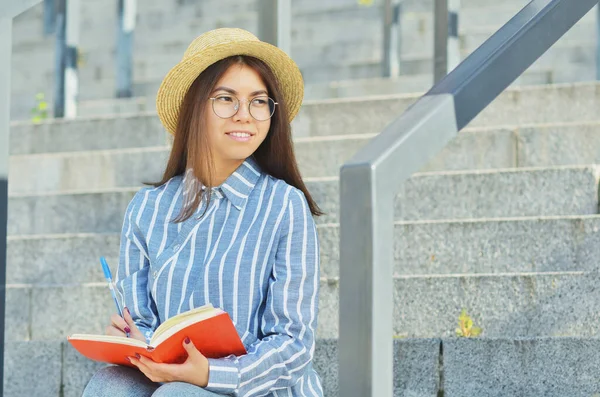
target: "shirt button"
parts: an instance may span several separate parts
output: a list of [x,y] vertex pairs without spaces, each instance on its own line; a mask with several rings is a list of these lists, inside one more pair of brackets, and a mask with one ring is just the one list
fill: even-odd
[[180,244],[175,244],[173,248],[175,249],[173,250],[177,250],[181,247]]
[[156,278],[157,276],[157,271],[154,271],[153,274],[153,278]]

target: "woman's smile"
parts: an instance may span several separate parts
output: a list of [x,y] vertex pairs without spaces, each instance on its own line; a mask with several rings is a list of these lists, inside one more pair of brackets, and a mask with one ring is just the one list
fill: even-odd
[[232,132],[227,132],[226,135],[230,137],[232,139],[239,142],[248,142],[255,135],[248,131],[230,131]]

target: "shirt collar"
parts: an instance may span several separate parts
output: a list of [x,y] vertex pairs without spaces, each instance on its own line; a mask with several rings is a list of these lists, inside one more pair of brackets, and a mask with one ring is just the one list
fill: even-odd
[[259,165],[253,157],[249,157],[231,174],[219,188],[222,193],[238,210],[242,210],[246,204],[249,196],[259,179],[262,173]]

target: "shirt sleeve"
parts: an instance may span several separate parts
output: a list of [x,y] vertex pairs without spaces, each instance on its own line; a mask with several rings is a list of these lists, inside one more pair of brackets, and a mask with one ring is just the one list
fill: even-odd
[[147,200],[147,191],[142,190],[136,194],[128,206],[125,214],[121,236],[119,265],[117,270],[116,287],[121,299],[122,306],[128,308],[137,327],[144,335],[148,343],[158,325],[158,318],[156,306],[151,296],[148,284],[149,264],[148,251],[145,238],[138,225],[139,220],[146,206]]
[[266,304],[261,323],[261,328],[264,338],[251,345],[244,356],[231,356],[219,359],[209,359],[209,381],[206,389],[217,393],[248,397],[267,395],[277,389],[288,388],[296,384],[309,367],[314,355],[319,286],[319,245],[316,227],[304,195],[299,189],[291,188],[286,210],[280,226],[280,235],[266,299]]

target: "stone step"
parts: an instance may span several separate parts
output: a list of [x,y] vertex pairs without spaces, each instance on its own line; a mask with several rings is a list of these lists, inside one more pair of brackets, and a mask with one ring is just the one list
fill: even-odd
[[[292,51],[295,55],[295,48],[312,44],[315,49],[337,42],[371,39],[381,40],[381,18],[382,10],[380,6],[368,7],[358,7],[354,5],[343,7],[307,10],[303,12],[294,11],[292,29]],[[188,37],[192,27],[197,33],[214,28],[214,22],[199,18],[193,13],[176,13],[163,10],[162,15],[139,9],[137,31],[142,34],[134,36],[135,59],[147,61],[155,59],[154,52],[166,51],[183,53],[189,43],[184,37]],[[110,15],[108,19],[99,17],[82,19],[86,29],[82,39],[82,47],[99,60],[114,60],[114,31],[110,30],[107,37],[98,40],[98,32],[106,26],[116,24],[115,15]],[[478,8],[462,8],[460,16],[461,30],[484,26],[497,28],[517,12],[519,8],[497,5],[490,10]],[[418,36],[426,36],[432,39],[427,41],[428,46],[432,46],[433,19],[431,11],[425,12],[413,11],[413,7],[405,4],[400,25],[403,33],[403,49],[408,49]],[[15,34],[14,46],[17,53],[30,49],[32,44],[43,43],[41,32],[42,20],[19,20]],[[242,12],[220,15],[221,24],[240,27],[254,31],[258,22],[256,10],[248,9]],[[358,34],[347,27],[359,23],[363,27]],[[158,29],[155,21],[157,17],[161,19]],[[104,72],[112,73],[111,68],[105,68]],[[299,57],[299,62],[305,61],[304,57]],[[46,52],[49,46],[46,42]]]
[[[432,87],[433,83],[433,76],[428,74],[416,74],[414,75],[401,75],[395,78],[383,78],[379,77],[308,84],[305,88],[305,98],[311,100],[315,100],[337,98],[350,98],[365,97],[379,95],[390,95],[402,93],[424,93]],[[546,70],[537,70],[527,71],[513,83],[514,86],[548,84],[552,83],[552,69]]]
[[[340,15],[337,11],[335,18],[330,14],[315,15],[314,20],[297,28],[298,34],[312,39],[301,42],[296,41],[292,47],[292,53],[302,69],[317,65],[325,66],[346,65],[373,59],[383,59],[383,30],[380,25],[381,15],[371,19],[358,10],[348,15]],[[432,62],[434,51],[433,21],[431,16],[424,18],[409,13],[401,20],[397,51],[399,55],[401,73],[414,74],[419,67],[418,65],[406,73],[403,63],[412,62],[409,60],[422,60],[426,62]],[[579,48],[585,45],[589,47],[595,47],[595,12],[591,11],[589,15],[594,18],[586,18],[573,26],[549,51],[550,55],[543,55],[541,63],[557,68],[556,62],[562,58],[571,59],[574,50],[578,56],[577,60],[582,58]],[[504,22],[489,26],[473,26],[462,24],[459,33],[461,50],[464,58],[471,53],[501,27]],[[364,29],[357,30],[353,33],[347,26],[364,26]],[[148,59],[148,66],[157,72],[153,76],[161,76],[160,69],[152,67]],[[596,51],[591,51],[592,58]],[[586,62],[590,63],[589,56]]]
[[[293,53],[304,74],[307,82],[329,81],[342,78],[374,77],[380,75],[381,33],[381,5],[366,7],[345,3],[341,7],[334,5],[302,6],[294,11]],[[170,67],[179,60],[189,41],[181,39],[220,26],[238,26],[256,32],[258,21],[255,3],[247,2],[233,9],[229,6],[211,6],[204,3],[177,5],[166,10],[161,5],[140,9],[135,39],[134,79],[156,79],[163,76]],[[13,90],[26,91],[13,96],[13,118],[27,118],[36,92],[46,92],[48,97],[52,96],[52,67],[39,69],[39,65],[53,65],[53,38],[41,35],[42,13],[38,10],[34,13],[26,13],[15,22],[13,69]],[[114,57],[115,29],[105,29],[116,24],[115,10],[103,10],[96,4],[84,2],[81,23],[84,27],[81,42],[82,64],[80,68],[80,98],[88,100],[114,94],[114,78],[111,84],[106,84],[106,79],[114,75]],[[405,12],[401,26],[405,34],[401,52],[408,54],[427,48],[426,57],[418,62],[406,61],[405,70],[410,73],[431,71],[432,38],[431,5],[425,7],[417,2],[404,4]],[[521,3],[492,4],[492,9],[483,9],[481,4],[461,7],[463,24],[466,28],[479,19],[489,27],[495,27],[520,8]],[[361,30],[361,35],[352,36],[354,42],[344,46],[340,43],[349,35],[347,26],[358,20],[366,28]],[[568,72],[565,78],[556,78],[552,81],[580,81],[581,72]],[[333,66],[321,61],[315,64],[313,60],[320,54],[332,57]],[[353,65],[348,63],[353,56],[358,63]],[[206,17],[213,12],[218,16],[214,18]],[[327,24],[321,23],[321,18],[326,18]],[[373,61],[377,64],[363,64]],[[593,69],[589,75],[593,78]]]
[[[21,194],[33,194],[43,192],[97,190],[139,185],[143,181],[160,180],[169,157],[170,147],[165,146],[152,147],[70,152],[11,156],[10,161],[10,193]],[[339,174],[339,167],[375,136],[371,134],[311,138],[297,138],[294,143],[298,163],[304,177],[325,177]],[[91,139],[87,136],[86,141]]]
[[[529,69],[546,69],[550,68],[555,71],[566,70],[573,67],[588,67],[594,71],[595,65],[595,56],[596,46],[595,41],[589,40],[585,42],[581,41],[572,42],[568,41],[562,42],[558,42],[540,57]],[[476,49],[480,46],[473,43],[471,46],[466,46],[461,49],[463,60]]]
[[10,151],[12,155],[66,152],[78,152],[82,151],[162,146],[169,142],[170,136],[163,127],[156,113],[149,114],[120,116],[97,116],[93,118],[67,119],[50,119],[39,124],[21,121],[11,123],[10,136]]
[[[10,342],[6,344],[5,359],[4,396],[15,396],[80,397],[87,383],[94,373],[107,365],[89,360],[82,356],[64,339],[45,341]],[[394,341],[394,376],[396,393],[417,393],[421,396],[435,396],[439,387],[439,375],[438,370],[441,339],[406,339]],[[313,365],[321,379],[325,397],[338,396],[338,373],[337,340],[327,339],[317,339]],[[39,372],[40,367],[48,368],[48,371]],[[36,377],[36,382],[31,382],[32,377]],[[38,364],[35,366],[31,365],[32,361]]]
[[[339,31],[331,31],[331,43],[316,44],[310,41],[292,46],[292,53],[302,71],[308,84],[317,82],[339,80],[348,77],[358,77],[353,69],[366,62],[374,62],[375,67],[379,64],[382,56],[381,38],[368,36],[361,40],[338,39],[347,29],[341,25]],[[85,52],[85,60],[79,67],[80,91],[80,99],[94,99],[113,95],[115,88],[115,62],[114,55],[105,55],[113,51]],[[167,50],[154,42],[148,49],[136,48],[136,56],[133,62],[133,82],[161,81],[165,74],[178,62],[189,43],[182,41],[176,49],[171,42],[164,45],[172,47]],[[33,98],[35,93],[26,83],[47,87],[54,74],[50,71],[30,70],[27,65],[49,63],[53,58],[53,54],[49,49],[45,52],[37,51],[32,55],[31,50],[15,53],[13,59],[14,94],[24,89]],[[424,73],[431,68],[433,53],[432,32],[425,31],[403,36],[400,46],[401,73],[410,75]],[[584,33],[576,33],[580,30],[589,30],[587,22],[560,41],[535,64],[558,70],[563,65],[570,65],[574,62],[589,65],[590,57],[586,55],[593,42],[573,38],[580,36],[585,37]],[[496,29],[461,34],[461,45],[463,57],[469,54],[483,42]],[[406,29],[418,32],[420,22],[409,20]],[[51,89],[37,89],[48,93],[51,98]],[[375,73],[365,77],[377,77],[381,73]],[[562,60],[571,60],[567,64]],[[317,28],[319,34],[323,29]]]
[[[454,171],[417,174],[411,177],[398,195],[395,204],[396,219],[403,220],[494,218],[501,217],[559,215],[589,215],[598,213],[598,167],[571,167],[540,168],[492,171]],[[13,195],[9,197],[8,228],[9,235],[53,234],[58,233],[97,233],[120,232],[123,214],[137,187],[124,187],[94,192],[40,194],[36,195]],[[336,177],[328,178],[307,178],[305,182],[314,199],[326,214],[315,221],[319,224],[338,222],[339,199],[339,182]]]
[[[173,38],[180,38],[184,27],[191,27],[193,22],[199,31],[212,26],[201,15],[207,15],[212,12],[219,13],[219,23],[234,26],[241,24],[237,19],[256,13],[255,5],[251,2],[243,2],[234,9],[224,13],[221,7],[210,7],[204,2],[200,4],[178,4],[176,9],[172,7],[166,10],[163,4],[152,7],[146,5],[138,10],[138,22],[137,29],[142,32],[155,33],[136,38],[136,42],[157,41],[164,37],[156,34],[160,33],[168,34],[172,29],[166,28],[176,28],[178,35],[173,35]],[[294,18],[294,25],[307,25],[314,24],[314,17],[320,15],[328,15],[334,21],[341,20],[350,13],[360,14],[364,17],[378,17],[381,12],[381,8],[379,4],[369,7],[363,7],[346,2],[341,4],[294,4],[292,10]],[[82,2],[82,26],[88,28],[84,35],[84,42],[88,45],[100,45],[99,41],[113,43],[108,40],[97,40],[100,27],[116,24],[116,13],[112,10],[105,10],[89,2]],[[17,20],[19,29],[14,41],[24,40],[30,42],[42,34],[39,26],[42,22],[43,15],[40,8],[36,13],[28,12],[26,16]],[[419,12],[420,4],[412,4],[408,1],[404,8],[410,12],[415,11]],[[311,39],[298,34],[296,40],[306,40]],[[94,18],[89,18],[85,15],[94,15]],[[34,27],[38,28],[34,32],[30,32]],[[465,11],[469,11],[469,7],[465,7]]]
[[[366,37],[381,37],[381,6],[363,7],[347,3],[340,6],[320,5],[309,8],[303,6],[293,7],[292,46],[308,43],[314,43],[315,47],[332,42],[344,40],[360,40]],[[197,32],[208,30],[214,27],[214,21],[199,18],[193,7],[187,7],[188,12],[150,9],[143,7],[138,10],[137,32],[142,33],[135,36],[136,59],[142,59],[149,50],[158,48],[168,50],[177,44],[177,51],[183,51],[189,43],[181,38],[188,36],[192,27]],[[114,29],[106,31],[105,26],[113,26],[116,22],[116,13],[110,12],[109,16],[96,15],[92,18],[82,18],[81,23],[86,28],[82,37],[82,45],[87,51],[102,52],[104,58],[115,57],[110,51],[114,46]],[[521,7],[503,3],[487,7],[461,7],[460,22],[461,30],[484,26],[497,28],[515,14]],[[16,53],[29,49],[31,45],[44,43],[47,51],[49,38],[44,38],[42,34],[42,14],[35,17],[21,18],[16,22],[13,42]],[[400,27],[404,30],[406,42],[411,42],[415,33],[426,32],[430,34],[433,30],[432,10],[421,11],[413,4],[405,3]],[[256,30],[257,14],[253,6],[242,7],[231,13],[219,12],[220,24]],[[363,34],[356,34],[344,27],[353,26],[353,20],[361,21]],[[86,11],[84,6],[83,13],[101,14],[104,10]],[[98,36],[102,29],[104,34],[101,40]],[[205,15],[208,10],[197,10]],[[338,35],[342,31],[346,31],[344,36]]]
[[[307,81],[322,81],[320,77],[311,72],[311,60],[318,58],[315,54],[321,53],[325,56],[333,56],[332,61],[337,65],[347,64],[351,56],[361,61],[369,60],[373,56],[381,59],[381,29],[375,29],[380,23],[380,7],[354,8],[337,9],[325,14],[321,12],[304,17],[296,18],[294,31],[293,52],[298,63],[305,72]],[[181,15],[164,13],[151,15],[148,19],[169,18],[172,20],[160,22],[167,25],[160,29],[156,29],[156,23],[151,27],[152,31],[145,34],[144,17],[140,16],[135,43],[136,56],[134,60],[134,79],[145,79],[162,77],[178,59],[189,43],[181,38],[190,35],[190,30],[194,32],[204,31],[214,27],[211,23],[198,25],[197,18],[192,16],[193,29],[182,22]],[[93,81],[103,77],[114,77],[114,39],[92,40],[83,38],[82,43],[82,51],[86,62],[80,66],[81,98],[88,98],[89,84]],[[15,47],[15,57],[13,62],[15,73],[15,87],[32,85],[31,76],[40,75],[39,68],[33,70],[31,65],[50,64],[53,48],[48,38],[44,38],[32,52],[31,42]],[[431,58],[432,48],[432,23],[413,13],[407,12],[401,25],[404,32],[402,52],[408,54],[427,48],[426,58]],[[350,37],[346,41],[353,40],[344,48],[340,45],[348,33],[347,26],[353,22],[346,16],[348,12],[372,29],[372,34],[365,32],[360,35]],[[245,16],[235,17],[224,24],[230,26],[238,26],[255,30],[256,16],[249,17]],[[22,31],[27,32],[34,30],[27,25],[23,27],[17,26],[20,37]],[[94,48],[97,42],[104,42],[110,47]],[[329,68],[325,63],[320,62],[322,73]],[[465,10],[466,26],[472,18]],[[85,21],[88,34],[92,35],[89,22]],[[319,23],[319,16],[327,19],[327,24]],[[107,30],[103,27],[97,31],[105,36]],[[373,23],[364,23],[365,17]],[[463,37],[469,38],[467,29]],[[497,28],[493,23],[488,29]],[[45,69],[41,75],[45,75],[49,72]],[[33,62],[31,56],[39,57]],[[114,24],[107,21],[104,26]],[[323,42],[318,41],[320,37],[324,37]],[[365,58],[363,51],[370,55]],[[467,53],[471,52],[473,48],[469,47]],[[39,85],[48,87],[48,83]],[[357,47],[364,49],[357,52]],[[485,14],[478,11],[476,15]],[[147,42],[141,39],[148,37]],[[365,38],[371,41],[365,42]]]
[[[383,11],[380,6],[366,7],[348,6],[309,10],[297,15],[292,25],[292,54],[302,60],[309,59],[297,53],[304,54],[304,50],[313,47],[313,51],[321,52],[324,47],[349,42],[355,43],[369,41],[379,50],[382,46],[383,32],[381,25]],[[490,34],[496,31],[519,11],[522,7],[501,3],[486,7],[461,7],[459,17],[459,36],[464,39],[461,43],[472,42],[472,36],[479,37],[484,33]],[[421,12],[403,1],[399,27],[400,53],[412,53],[426,49],[433,53],[433,37],[434,27],[433,8]],[[586,34],[589,28],[594,29],[595,19],[595,12],[591,11],[565,36],[571,39],[589,40],[592,36],[580,35],[579,30]],[[348,29],[348,26],[358,26],[362,29]],[[479,44],[483,41],[476,40]]]
[[[293,46],[292,53],[305,77],[307,84],[350,78],[377,77],[382,74],[373,68],[380,67],[383,51],[380,38],[374,37],[361,40],[333,41],[328,44],[318,45],[309,41],[303,45]],[[574,40],[566,38],[556,44],[533,65],[532,70],[549,69],[557,71],[579,65],[589,67],[594,70],[595,43],[590,41]],[[88,64],[82,66],[79,70],[81,85],[81,99],[89,99],[100,98],[95,94],[99,90],[112,96],[115,89],[115,59],[104,59],[96,61],[90,59]],[[400,73],[404,75],[412,75],[430,72],[433,64],[433,41],[430,32],[416,37],[405,38],[406,43],[400,46]],[[134,81],[161,81],[170,69],[178,62],[189,43],[185,43],[180,49],[167,52],[155,48],[153,53],[145,54],[143,59],[139,57],[134,62]],[[461,52],[463,59],[475,50],[492,32],[485,32],[461,38]],[[16,81],[23,81],[23,85],[27,81],[28,71],[25,69],[15,74]],[[337,37],[348,29],[340,28],[339,32],[331,33]],[[38,59],[48,58],[40,54]],[[372,63],[372,69],[366,63]],[[369,75],[361,76],[362,72]]]
[[[575,336],[596,337],[600,335],[600,318],[596,309],[600,300],[598,285],[600,277],[598,272],[573,271],[569,272],[427,275],[394,275],[393,316],[394,321],[393,332],[397,337],[454,337],[460,313],[464,308],[476,324],[483,329],[483,336],[493,338],[504,337]],[[6,297],[6,340],[43,340],[60,339],[71,333],[103,333],[111,314],[116,311],[106,283],[47,285],[7,284]],[[339,311],[339,278],[321,278],[320,287],[318,336],[322,338],[337,338]]]
[[[336,43],[352,41],[356,44],[364,40],[376,41],[381,48],[381,12],[379,8],[355,8],[295,17],[292,29],[292,52],[300,67],[306,66],[315,55],[329,45]],[[189,44],[189,39],[182,39],[215,27],[213,22],[191,17],[183,17],[164,13],[160,28],[145,26],[145,16],[140,15],[134,40],[134,77],[144,79],[161,77],[178,60]],[[82,84],[101,75],[105,77],[114,75],[114,30],[109,31],[109,37],[90,39],[101,31],[106,35],[105,27],[114,23],[107,21],[91,21],[86,26],[87,37],[82,38],[81,45],[84,61],[80,69]],[[421,34],[422,24],[419,18],[411,18],[409,13],[401,25],[404,32],[403,51],[411,51],[422,47],[410,44],[418,40],[432,46],[431,28]],[[256,12],[246,13],[228,17],[219,23],[229,26],[235,26],[255,31],[258,22]],[[24,55],[32,52],[32,44],[36,43],[34,56],[48,57],[52,50],[46,38],[38,43],[28,41],[15,46],[15,55]],[[347,27],[352,25],[353,21],[360,22],[366,29],[361,30],[362,34],[349,35]],[[312,47],[312,53],[307,56],[302,55],[307,45]],[[14,64],[23,65],[25,60],[17,58]],[[20,27],[19,32],[28,30],[26,26]],[[311,75],[306,75],[307,80],[311,81]],[[22,68],[16,68],[19,73]]]
[[[393,280],[393,324],[394,334],[400,337],[448,337],[455,336],[459,316],[464,308],[472,318],[474,325],[483,328],[483,337],[492,338],[508,337],[512,338],[550,336],[576,336],[597,337],[599,333],[600,318],[596,309],[600,300],[598,285],[600,276],[597,271],[587,272],[512,273],[496,274],[406,276],[394,275]],[[318,333],[320,337],[338,337],[339,315],[339,283],[336,278],[321,281]]]
[[[395,251],[394,273],[402,275],[502,273],[527,272],[593,271],[598,268],[597,258],[600,254],[600,247],[597,243],[600,231],[600,217],[592,215],[580,217],[531,217],[453,221],[436,221],[396,222],[394,239]],[[115,275],[118,261],[119,233],[101,234],[65,234],[55,235],[13,236],[8,239],[7,284],[71,284],[100,283],[104,281],[99,262],[99,256],[105,256]],[[317,227],[320,239],[321,253],[321,276],[328,278],[339,277],[339,224],[322,224]]]
[[9,197],[8,235],[55,234],[68,232],[73,233],[93,233],[120,232],[123,220],[123,215],[128,204],[133,197],[138,188],[111,190],[110,192],[28,196]]
[[[473,126],[483,126],[506,125],[508,120],[512,125],[537,123],[574,122],[594,121],[598,119],[596,111],[600,97],[599,83],[575,83],[544,86],[518,87],[504,92],[468,125]],[[363,99],[339,99],[314,102],[307,102],[294,123],[296,133],[300,135],[329,135],[343,132],[344,134],[374,132],[380,131],[419,97],[414,95],[392,95]]]
[[[592,10],[578,22],[568,31],[552,46],[550,50],[557,48],[576,44],[581,45],[586,44],[591,45],[595,45],[596,18],[597,10]],[[464,25],[460,33],[461,47],[467,50],[471,50],[478,47],[501,27],[501,24],[493,24],[485,25],[481,24],[477,26]]]
[[82,234],[63,234],[24,236],[9,236],[7,244],[7,266],[6,279],[9,284],[59,284],[63,283],[78,284],[94,282],[100,283],[105,281],[100,265],[99,258],[104,255],[114,275],[116,272],[118,260],[120,238],[120,233],[92,233]]
[[[590,49],[578,47],[568,57],[560,55],[556,61],[535,64],[513,83],[513,86],[536,84],[547,84],[595,81],[595,68],[589,59]],[[334,81],[343,80],[372,79],[380,76],[381,62],[377,58],[356,63],[325,67],[320,64],[303,67],[303,74],[307,76],[313,76],[313,80],[306,80],[306,84],[322,85]],[[31,109],[36,106],[35,95],[44,91],[51,104],[52,95],[50,90],[35,87],[30,75],[23,83],[14,85],[24,85],[20,92],[12,93],[11,120],[31,120]],[[100,79],[86,83],[82,80],[82,89],[79,99],[84,101],[115,97],[115,82],[113,78],[107,77],[99,77]],[[402,63],[401,76],[410,76],[432,73],[432,59],[430,55],[424,54],[415,54],[410,58],[405,58]],[[134,80],[133,87],[134,95],[139,96],[144,95],[155,96],[160,80]],[[405,89],[393,90],[389,88],[379,89],[375,86],[371,88],[367,87],[365,93],[369,95],[393,94],[407,92],[415,92],[408,84]],[[122,109],[110,106],[107,108],[120,113],[132,110],[139,113],[139,107]],[[155,104],[149,103],[142,109],[153,110]],[[83,115],[98,114],[98,112],[91,113],[84,108]],[[306,99],[320,99],[322,96],[310,97]],[[44,79],[52,82],[52,77]],[[358,95],[338,95],[343,97]],[[52,62],[49,58],[45,63]],[[582,57],[588,60],[581,61]],[[24,84],[31,81],[30,85]],[[47,85],[51,83],[39,83]],[[108,113],[104,111],[99,114]]]
[[[305,89],[305,100],[315,100],[335,98],[351,98],[378,95],[389,95],[401,93],[412,93],[425,92],[432,86],[433,76],[426,74],[420,75],[402,75],[396,78],[373,78],[306,84]],[[148,81],[136,80],[133,85],[134,98],[105,99],[81,101],[78,108],[78,117],[90,117],[102,115],[128,115],[133,113],[156,112],[155,96],[162,80]],[[534,69],[526,72],[513,83],[514,86],[529,85],[550,84],[554,82],[554,70]],[[109,98],[114,94],[114,80],[107,80],[99,83],[99,88],[107,91],[103,94],[99,92],[95,96]]]
[[[248,18],[256,24],[258,16],[254,0],[236,2],[236,4],[226,4],[222,3],[217,7],[208,5],[209,1],[193,4],[167,4],[163,3],[156,6],[149,6],[146,1],[143,7],[137,7],[136,32],[140,34],[134,35],[134,44],[147,42],[151,40],[148,35],[157,41],[176,40],[200,32],[216,28],[221,24],[225,26],[233,26],[256,29],[253,25],[248,26]],[[100,2],[92,1],[81,1],[80,26],[81,30],[80,41],[82,48],[94,50],[109,50],[114,48],[117,22],[117,7],[106,7]],[[19,46],[35,43],[42,40],[43,14],[43,8],[40,4],[25,12],[16,19],[13,45]]]
[[[600,347],[600,342],[595,338],[500,338],[499,339],[477,338],[412,339],[394,340],[394,396],[428,396],[462,397],[466,395],[481,396],[502,396],[515,395],[533,397],[586,397],[595,396],[599,389],[596,378]],[[7,342],[5,359],[4,396],[22,396],[79,397],[92,375],[106,364],[94,362],[83,357],[64,340]],[[338,347],[336,339],[317,339],[313,366],[320,376],[325,397],[338,397]],[[39,367],[45,367],[46,371],[39,372]],[[32,362],[39,363],[33,367]]]
[[444,396],[514,396],[549,397],[572,396],[576,397],[597,396],[600,388],[592,373],[597,371],[599,358],[598,353],[599,342],[597,338],[541,338],[511,339],[501,337],[497,339],[457,338],[443,340],[443,382]]
[[[16,194],[34,194],[40,192],[74,190],[93,190],[136,185],[141,181],[157,179],[162,173],[170,149],[167,145],[155,147],[134,148],[18,155],[12,155],[10,162],[10,192]],[[440,153],[424,170],[432,170],[510,167],[514,166],[513,133],[508,130],[480,130],[461,133],[454,144]],[[304,177],[323,177],[337,175],[342,164],[349,159],[375,136],[374,134],[354,135],[344,136],[296,138],[294,144],[299,165]],[[87,128],[78,134],[83,140],[72,141],[76,145],[85,146],[88,141],[94,146],[101,142],[102,131],[90,131],[89,135],[85,135]],[[149,138],[140,141],[159,141],[161,136],[166,140],[166,135],[158,130],[154,134],[151,129]],[[37,145],[33,149],[50,150],[57,148],[55,141],[51,147],[45,147],[43,142],[36,143],[32,138],[31,143]],[[13,151],[27,150],[25,141],[21,145],[17,144]],[[117,146],[118,142],[110,139],[104,145]],[[133,139],[124,140],[125,145],[135,145]],[[497,150],[499,144],[509,145],[501,151]],[[133,138],[141,139],[138,134],[133,134]],[[68,131],[60,135],[67,137]],[[118,139],[117,134],[112,134],[113,138]],[[98,141],[94,140],[95,136],[99,137]]]
[[[577,46],[572,48],[560,49],[558,56],[553,52],[545,58],[533,64],[527,71],[533,73],[551,72],[550,83],[564,83],[587,82],[595,81],[595,66],[590,60],[590,47]],[[374,78],[381,76],[381,56],[374,55],[369,58],[362,59],[359,61],[340,64],[320,64],[316,63],[303,66],[302,71],[304,75],[312,77],[305,82],[311,84],[343,80]],[[413,54],[403,54],[400,69],[400,75],[408,76],[433,73],[433,55],[428,52],[421,51]],[[463,60],[472,52],[464,51],[460,53]],[[560,54],[561,50],[565,52],[564,56]],[[543,60],[550,59],[550,61]]]
[[[600,251],[597,242],[600,235],[600,218],[596,215],[578,217],[529,217],[451,221],[399,221],[395,223],[394,238],[394,272],[399,275],[463,274],[592,271],[598,270],[598,255]],[[339,224],[326,224],[318,226],[321,249],[321,276],[329,278],[339,277]]]
[[[553,83],[568,83],[594,81],[593,74],[595,70],[595,43],[589,41],[585,42],[559,41],[530,66],[527,71],[532,73],[551,70]],[[342,65],[331,65],[327,70],[318,64],[304,66],[304,70],[310,71],[315,74],[315,81],[321,81],[325,78],[318,73],[323,73],[327,76],[335,71],[341,76],[350,75],[352,79],[358,77],[353,74],[355,70],[363,70],[364,74],[373,73],[366,77],[376,77],[381,74],[374,73],[376,66],[380,65],[382,56],[380,51],[367,43],[361,45],[362,53],[356,54],[351,52],[350,48],[346,50],[350,55],[343,53],[339,55],[348,61]],[[400,62],[400,73],[404,75],[411,75],[425,73],[430,73],[433,69],[433,50],[427,46],[423,47],[412,53],[403,53]],[[477,43],[473,40],[469,46],[461,46],[460,53],[463,61],[480,46],[487,37],[479,37]],[[582,76],[576,74],[580,69],[588,72]],[[349,77],[339,77],[336,79],[341,79]],[[337,78],[329,78],[330,81]]]
[[[96,121],[48,124],[46,129],[22,125],[13,127],[14,144],[11,148],[13,153],[23,152],[10,157],[10,193],[26,193],[103,188],[119,186],[135,186],[142,180],[156,179],[161,173],[168,149],[164,144],[169,139],[159,125],[146,123],[146,129],[132,128],[130,134],[118,134],[113,131],[133,125],[139,120],[149,122],[149,118],[144,117],[116,118],[112,123],[114,130],[103,121]],[[591,122],[492,128],[466,128],[445,148],[420,171],[426,172],[433,171],[487,169],[584,164],[600,163],[600,122]],[[371,134],[340,136],[295,138],[295,149],[300,168],[305,177],[335,176],[339,174],[339,167],[377,135]],[[156,147],[133,148],[143,144],[156,144]],[[47,151],[32,155],[26,153]],[[129,172],[121,171],[124,166]]]
[[[355,3],[351,3],[346,0],[329,0],[325,2],[317,0],[303,0],[294,3],[293,10],[297,13],[312,13],[323,12],[335,9],[360,8],[364,9],[381,7],[381,3],[376,1],[368,6],[359,6]],[[497,1],[489,0],[461,0],[460,6],[462,10],[479,9],[484,10],[490,7],[496,7],[500,5]],[[403,6],[407,9],[416,12],[422,12],[431,11],[434,3],[433,0],[403,0]],[[528,0],[506,0],[501,3],[503,7],[512,7],[516,12],[527,4]]]
[[[480,3],[467,6],[461,0],[459,19],[459,33],[470,33],[473,29],[493,28],[495,31],[510,20],[514,16],[525,6],[526,2],[503,1],[484,5]],[[584,16],[576,25],[588,23],[595,23],[595,14],[596,10],[594,9]],[[433,21],[433,12],[426,13],[422,13]]]
[[[167,135],[155,113],[114,117],[107,116],[70,120],[49,120],[38,125],[27,122],[13,122],[11,126],[11,154],[22,154],[90,150],[164,145]],[[503,93],[471,123],[470,127],[489,127],[509,124],[515,126],[538,123],[549,124],[557,123],[560,128],[566,125],[580,125],[595,124],[598,120],[596,109],[600,100],[600,85],[596,83],[572,84],[513,88]],[[372,134],[380,131],[420,96],[414,94],[398,94],[364,98],[353,98],[306,101],[300,113],[293,123],[294,137],[362,134]]]

